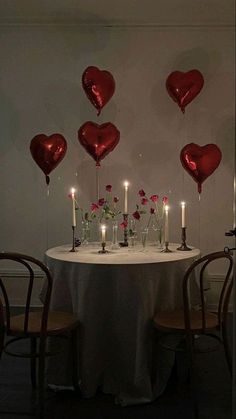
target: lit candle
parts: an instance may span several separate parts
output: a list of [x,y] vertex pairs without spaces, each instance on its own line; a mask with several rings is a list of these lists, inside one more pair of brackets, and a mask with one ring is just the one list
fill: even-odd
[[102,237],[102,243],[105,243],[105,240],[106,236],[105,238],[106,234],[106,225],[102,225],[101,227]]
[[75,189],[73,188],[71,188],[71,192],[72,204],[72,227],[76,227],[76,217],[75,202]]
[[125,192],[124,199],[124,214],[128,214],[128,188],[129,184],[126,180],[124,183]]
[[182,212],[182,228],[185,228],[186,226],[186,204],[185,202],[181,202]]
[[167,205],[165,205],[165,242],[169,242],[169,222],[168,218],[169,206]]

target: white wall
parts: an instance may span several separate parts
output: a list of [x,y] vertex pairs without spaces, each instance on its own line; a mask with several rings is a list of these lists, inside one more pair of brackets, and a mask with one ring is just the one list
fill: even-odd
[[[171,208],[170,215],[171,241],[180,241],[180,213],[179,202],[184,199],[187,203],[188,242],[200,248],[203,253],[220,249],[231,244],[231,238],[224,238],[224,232],[232,227],[234,152],[234,39],[233,29],[216,27],[174,28],[111,28],[51,26],[40,26],[0,27],[0,132],[1,150],[0,161],[1,219],[0,250],[12,250],[24,252],[42,258],[46,248],[71,241],[71,203],[67,196],[70,186],[77,186],[80,204],[85,208],[95,199],[95,163],[80,145],[77,139],[77,130],[85,121],[90,120],[100,123],[109,121],[115,124],[121,133],[120,145],[102,162],[101,177],[101,186],[111,182],[118,195],[122,196],[122,180],[130,179],[133,206],[130,210],[135,209],[137,192],[141,187],[149,194],[169,195]],[[201,145],[214,142],[222,149],[223,158],[220,167],[203,185],[203,191],[199,202],[196,184],[183,169],[179,160],[179,154],[182,147],[191,141]],[[38,133],[50,134],[59,131],[68,141],[68,151],[64,160],[51,174],[50,194],[47,198],[44,175],[32,159],[29,149],[31,139]],[[91,64],[111,71],[116,81],[116,92],[109,104],[104,108],[101,117],[97,118],[95,110],[85,96],[81,84],[81,76],[85,68]],[[205,79],[205,86],[197,98],[187,106],[185,116],[168,95],[165,86],[166,77],[174,70],[187,71],[194,68],[200,69]]]

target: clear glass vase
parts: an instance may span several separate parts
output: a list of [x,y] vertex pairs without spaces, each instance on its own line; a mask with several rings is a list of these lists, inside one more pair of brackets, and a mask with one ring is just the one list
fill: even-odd
[[165,248],[164,247],[164,230],[163,226],[162,226],[157,229],[157,247],[161,249]]
[[119,249],[120,245],[119,247],[118,238],[118,222],[119,221],[115,220],[112,223],[112,243],[111,248],[115,250],[115,249]]
[[158,221],[154,221],[152,228],[155,232],[156,242],[156,244],[159,249],[163,249],[164,247],[164,228],[163,221],[162,219],[157,222]]
[[128,236],[128,250],[130,251],[134,250],[135,247],[137,242],[137,235],[136,224],[135,220],[133,220],[131,219],[129,223]]
[[90,240],[90,222],[86,220],[83,220],[82,223],[82,244],[84,245],[88,245]]

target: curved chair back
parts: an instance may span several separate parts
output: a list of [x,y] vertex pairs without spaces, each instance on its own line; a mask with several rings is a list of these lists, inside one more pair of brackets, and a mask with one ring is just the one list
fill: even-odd
[[[31,306],[31,302],[32,292],[34,282],[35,274],[34,270],[37,266],[44,273],[46,282],[46,289],[42,312],[41,329],[41,334],[46,333],[49,308],[53,281],[50,273],[47,267],[43,263],[36,259],[32,257],[22,254],[18,253],[2,252],[0,255],[0,260],[9,260],[14,261],[18,263],[26,268],[28,272],[28,285],[26,294],[26,298],[24,314],[24,333],[27,335],[28,330],[29,314]],[[0,290],[3,296],[3,301],[0,300],[0,327],[3,328],[4,327],[7,333],[11,333],[11,323],[10,306],[9,300],[6,289],[3,282],[0,277]]]
[[222,252],[217,252],[206,255],[197,260],[189,267],[184,276],[183,283],[183,298],[184,310],[185,328],[187,332],[191,332],[191,315],[190,317],[191,306],[190,291],[189,293],[191,279],[193,278],[193,273],[195,272],[194,278],[199,277],[200,294],[201,302],[202,324],[202,332],[204,333],[206,329],[206,305],[204,293],[204,275],[208,266],[213,262],[217,260],[223,259],[227,261],[224,277],[224,282],[220,294],[218,304],[218,319],[219,325],[222,325],[222,322],[225,321],[233,285],[233,276],[231,276],[231,273],[233,265],[233,260],[231,254],[224,251],[220,251]]

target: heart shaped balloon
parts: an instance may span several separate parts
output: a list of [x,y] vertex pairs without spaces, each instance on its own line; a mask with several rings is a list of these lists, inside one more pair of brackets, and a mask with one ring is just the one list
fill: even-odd
[[172,72],[168,77],[166,81],[166,87],[169,94],[174,101],[178,103],[178,107],[179,106],[183,113],[185,113],[185,107],[198,95],[202,88],[204,84],[204,79],[200,71],[194,69],[185,73],[184,72],[176,71]]
[[115,89],[115,81],[111,73],[105,70],[100,70],[96,67],[90,65],[84,72],[82,76],[82,84],[85,92],[88,98],[97,110],[97,115],[99,115],[102,109],[111,98],[114,93]]
[[56,168],[57,165],[61,162],[64,157],[66,153],[67,147],[67,143],[64,137],[60,134],[55,133],[49,136],[43,134],[39,134],[34,137],[31,141],[30,148],[31,154],[33,158],[37,164],[39,166],[46,176],[46,181],[48,185],[50,181],[49,175],[52,170]]
[[100,161],[106,156],[115,148],[119,141],[120,137],[120,133],[118,129],[110,122],[99,125],[90,121],[86,121],[80,128],[78,132],[78,138],[81,144],[85,149],[93,158],[96,162],[96,166],[100,166]]
[[200,146],[193,143],[188,144],[181,150],[180,157],[181,162],[184,168],[197,183],[198,185],[198,192],[201,194],[202,184],[216,169],[219,165],[221,161],[222,155],[221,150],[214,144],[208,144],[204,146]]

